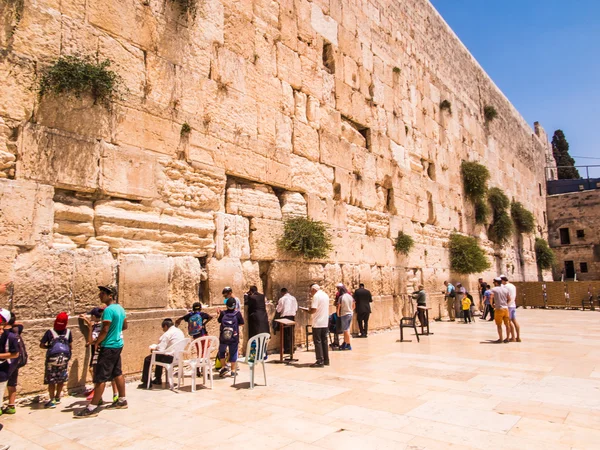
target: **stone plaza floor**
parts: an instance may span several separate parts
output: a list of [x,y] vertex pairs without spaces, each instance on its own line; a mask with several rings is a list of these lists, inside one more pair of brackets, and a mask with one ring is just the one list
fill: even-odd
[[215,388],[190,393],[190,378],[179,393],[165,389],[137,390],[134,383],[128,384],[129,410],[103,410],[97,418],[73,420],[72,410],[86,404],[83,398],[65,397],[57,410],[38,409],[41,405],[20,407],[15,416],[2,416],[4,429],[0,434],[0,443],[11,444],[11,449],[182,449],[186,448],[289,449],[439,449],[454,448],[495,449],[600,449],[600,313],[588,311],[528,310],[519,309],[523,343],[490,344],[485,341],[496,339],[495,325],[477,320],[474,324],[439,322],[432,323],[433,336],[422,337],[420,344],[409,331],[410,342],[399,343],[398,329],[371,335],[368,339],[353,339],[353,352],[331,352],[331,367],[309,368],[315,353],[300,350],[295,368],[272,363],[279,356],[271,355],[267,367],[268,386],[264,387],[260,368],[256,378],[259,385],[253,390],[248,389],[248,368],[243,366],[238,380],[240,387],[232,388],[232,378],[215,379]]

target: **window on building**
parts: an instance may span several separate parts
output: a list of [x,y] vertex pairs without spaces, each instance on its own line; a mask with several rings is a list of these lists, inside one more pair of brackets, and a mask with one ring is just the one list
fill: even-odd
[[568,279],[576,277],[575,276],[575,269],[574,262],[572,261],[565,261],[564,264],[565,277]]
[[587,273],[588,271],[588,267],[587,262],[581,262],[580,265],[580,272],[583,273]]
[[560,230],[559,228],[560,237],[560,241],[562,245],[569,245],[570,243],[570,238],[569,229],[567,228],[561,228]]
[[577,230],[576,233],[577,238],[581,238],[580,239],[585,237],[585,231],[581,229],[582,230]]

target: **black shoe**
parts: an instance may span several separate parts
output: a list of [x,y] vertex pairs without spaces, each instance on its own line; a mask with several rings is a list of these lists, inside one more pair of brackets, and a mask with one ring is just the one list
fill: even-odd
[[97,406],[95,409],[91,410],[90,411],[87,407],[75,413],[74,414],[74,418],[78,419],[85,418],[97,417],[99,412],[99,408]]
[[153,385],[162,385],[162,380],[157,379],[153,379],[151,383]]
[[323,368],[324,366],[324,364],[322,363],[316,362],[312,364],[311,363],[310,367],[315,368]]
[[[142,383],[144,382],[140,383],[137,387],[137,389],[147,389],[148,387],[147,383]],[[149,388],[150,390],[151,388],[151,384]]]
[[330,362],[328,361],[324,363],[325,366],[329,366],[330,364]]
[[123,400],[119,399],[120,400],[115,401],[106,407],[106,408],[113,409],[127,409],[128,407],[128,405],[127,400]]

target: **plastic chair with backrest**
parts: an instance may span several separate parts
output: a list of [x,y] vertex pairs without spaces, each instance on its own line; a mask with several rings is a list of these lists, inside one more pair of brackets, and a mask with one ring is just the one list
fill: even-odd
[[[261,333],[251,338],[247,343],[246,354],[245,358],[238,358],[237,364],[245,364],[249,366],[250,374],[250,388],[254,389],[254,374],[256,365],[261,364],[263,369],[265,384],[266,387],[267,383],[266,370],[265,363],[265,359],[267,355],[267,349],[270,338],[270,333]],[[237,377],[237,370],[234,376],[233,386],[235,386]],[[255,346],[255,352],[252,352],[254,342]]]
[[192,341],[192,346],[195,350],[197,357],[189,360],[188,362],[192,370],[192,392],[196,392],[196,379],[198,370],[202,370],[203,376],[203,384],[206,385],[207,373],[210,380],[210,389],[213,389],[213,378],[211,353],[217,349],[219,341],[217,337],[213,336],[203,336],[205,337],[198,338]]
[[[190,338],[185,338],[175,343],[163,351],[153,351],[151,361],[149,368],[148,377],[147,388],[150,388],[152,370],[153,366],[163,366],[167,371],[167,377],[171,391],[174,387],[173,370],[174,366],[179,366],[182,360],[182,356],[187,347],[190,342]],[[170,363],[165,363],[156,361],[156,355],[166,355],[173,356],[173,361]],[[182,371],[180,369],[178,375],[179,377],[178,384],[181,384]]]

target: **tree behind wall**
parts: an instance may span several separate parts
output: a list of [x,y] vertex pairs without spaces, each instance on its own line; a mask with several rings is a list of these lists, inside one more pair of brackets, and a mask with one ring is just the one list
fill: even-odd
[[[556,130],[553,136],[552,141],[553,155],[556,161],[558,167],[558,179],[579,179],[580,177],[578,170],[574,166],[576,161],[569,155],[569,145],[562,130]],[[571,167],[559,167],[561,166],[573,166]]]

